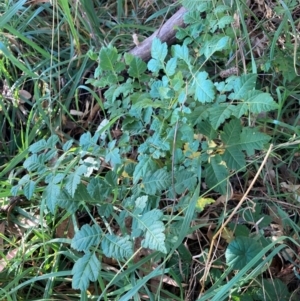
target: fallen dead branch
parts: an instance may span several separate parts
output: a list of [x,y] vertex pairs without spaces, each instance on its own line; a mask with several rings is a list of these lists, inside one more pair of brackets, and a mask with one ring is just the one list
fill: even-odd
[[166,42],[167,44],[171,44],[175,41],[176,27],[184,27],[183,16],[187,10],[182,6],[175,14],[162,25],[162,27],[155,31],[151,36],[147,38],[137,46],[128,52],[133,55],[141,58],[142,60],[147,61],[151,58],[151,48],[152,42],[155,37],[159,38],[162,42]]

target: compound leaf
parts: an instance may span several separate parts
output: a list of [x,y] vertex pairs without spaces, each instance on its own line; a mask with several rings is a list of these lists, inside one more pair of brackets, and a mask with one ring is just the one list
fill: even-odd
[[169,173],[164,169],[160,169],[151,174],[151,172],[147,174],[146,175],[142,182],[144,186],[146,194],[154,195],[157,191],[161,191],[168,188],[171,184],[171,178]]
[[37,153],[46,149],[47,147],[47,143],[45,139],[41,139],[43,140],[40,140],[31,145],[30,144],[29,151],[33,153]]
[[74,195],[78,185],[79,185],[81,178],[82,175],[86,173],[87,169],[88,168],[84,165],[81,165],[77,168],[76,168],[74,172],[70,174],[67,178],[65,187],[69,194],[73,197],[74,197]]
[[197,178],[195,172],[193,172],[185,170],[181,170],[175,173],[176,184],[175,182],[175,190],[177,194],[181,194],[186,190],[192,191],[194,189],[197,182]]
[[140,179],[144,177],[148,171],[153,171],[155,170],[157,166],[150,156],[141,156],[139,163],[136,166],[133,175],[133,184],[136,184],[139,180]]
[[34,181],[30,180],[24,185],[23,192],[24,190],[24,195],[30,200],[33,195],[36,185],[36,183]]
[[54,184],[51,182],[50,182],[44,191],[43,196],[45,198],[47,207],[49,208],[50,212],[54,214],[55,212],[56,206],[58,203],[58,196],[61,190],[60,185],[56,184]]
[[104,236],[104,237],[101,244],[102,250],[105,255],[106,256],[110,258],[114,258],[118,260],[121,260],[130,258],[133,254],[133,244],[128,235],[122,237],[111,234],[108,234]]
[[100,262],[96,256],[95,253],[92,253],[88,252],[81,258],[77,260],[73,267],[72,272],[73,276],[72,283],[72,288],[75,289],[79,289],[82,291],[86,291],[89,286],[90,281],[96,281],[98,277],[100,270],[101,265]]
[[95,246],[99,244],[102,232],[100,227],[99,226],[95,224],[92,226],[86,224],[81,227],[81,228],[75,235],[73,239],[72,240],[71,247],[79,251],[87,251],[91,246]]
[[164,214],[158,209],[154,209],[144,214],[142,217],[135,216],[138,221],[138,228],[144,231],[145,238],[142,240],[141,245],[142,247],[147,248],[165,253],[167,253],[165,242],[165,237],[164,230],[165,232],[165,227],[163,223],[160,219]]
[[[81,200],[82,202],[82,199],[78,200],[80,194],[78,190],[82,190],[78,188],[81,186],[79,185],[74,198],[73,198],[64,190],[60,190],[57,196],[56,197],[57,205],[59,205],[59,207],[66,209],[69,213],[73,213],[77,210],[80,203]],[[87,201],[86,197],[83,201]]]

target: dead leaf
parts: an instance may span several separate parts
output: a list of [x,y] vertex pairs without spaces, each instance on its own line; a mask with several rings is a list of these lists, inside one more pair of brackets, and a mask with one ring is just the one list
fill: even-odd
[[294,199],[298,202],[300,202],[300,185],[295,185],[284,182],[283,182],[279,184],[281,185],[280,186],[290,192],[293,192]]
[[221,235],[222,238],[225,239],[226,242],[229,243],[234,239],[234,232],[229,229],[230,228],[225,227],[222,232]]
[[0,262],[0,272],[2,272],[7,265],[9,261],[15,257],[16,257],[18,250],[18,248],[16,248],[12,250],[7,253],[6,258],[7,259],[1,259]]
[[74,237],[75,233],[74,226],[71,218],[69,217],[68,217],[60,223],[56,229],[56,237],[59,238],[68,238],[72,239]]
[[24,103],[25,102],[24,99],[27,100],[31,99],[32,96],[28,91],[24,90],[19,90],[19,94],[20,98],[19,101],[20,103]]
[[134,33],[135,34],[132,34],[133,42],[137,47],[140,43],[138,39],[138,37],[136,33]]

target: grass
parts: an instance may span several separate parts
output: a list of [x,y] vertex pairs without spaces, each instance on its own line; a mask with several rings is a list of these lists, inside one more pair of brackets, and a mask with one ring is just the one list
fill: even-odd
[[[112,259],[103,257],[101,271],[96,283],[92,283],[86,291],[72,289],[72,267],[82,254],[69,246],[74,234],[83,224],[94,222],[108,232],[112,226],[108,221],[99,220],[94,206],[83,206],[73,215],[64,210],[57,210],[54,215],[48,209],[43,197],[44,185],[35,192],[33,200],[29,201],[21,194],[13,199],[11,189],[25,173],[23,164],[29,154],[28,149],[31,144],[57,133],[62,143],[72,139],[78,141],[81,134],[89,131],[94,132],[107,113],[103,91],[94,88],[85,82],[94,76],[95,63],[90,57],[91,51],[98,52],[102,47],[112,44],[122,53],[134,47],[132,35],[136,33],[141,40],[152,34],[174,11],[176,7],[172,1],[66,1],[40,2],[16,1],[4,1],[0,5],[0,108],[0,192],[1,216],[0,233],[0,300],[131,300],[146,300],[146,295],[153,299],[155,294],[162,300],[183,300],[188,296],[193,300],[229,300],[229,295],[238,297],[237,284],[246,296],[255,295],[257,300],[273,300],[264,289],[276,284],[275,280],[279,278],[283,296],[299,299],[299,205],[299,98],[297,37],[298,13],[292,2],[279,1],[273,9],[282,21],[270,30],[270,19],[256,7],[257,11],[247,7],[243,2],[237,1],[241,35],[236,45],[244,45],[233,54],[235,65],[246,72],[259,74],[261,88],[268,90],[279,105],[277,111],[256,116],[255,122],[262,131],[270,135],[274,146],[264,168],[262,164],[265,153],[256,154],[255,158],[248,159],[246,173],[236,173],[231,198],[216,204],[208,205],[205,210],[195,217],[192,206],[188,206],[184,216],[181,212],[164,222],[176,228],[176,221],[183,221],[178,234],[186,244],[188,251],[179,244],[172,247],[170,254],[156,262],[156,252],[145,253],[135,262],[117,262]],[[228,244],[221,225],[230,217],[229,229],[234,229],[261,240],[264,247],[237,275],[225,264],[225,250]],[[231,220],[230,214],[237,208],[236,199],[241,200],[243,195],[246,201]],[[258,50],[259,37],[264,33],[269,42]],[[248,195],[244,192],[251,186],[250,182],[261,166],[261,170]],[[221,196],[211,190],[206,196],[216,199]],[[234,218],[248,220],[247,227],[237,222]],[[195,231],[186,238],[186,231],[192,225]],[[196,191],[190,203],[195,202],[200,191]],[[214,289],[227,279],[231,279],[218,290]],[[210,267],[210,275],[203,275],[205,269]],[[276,238],[277,242],[269,243],[268,237]],[[110,123],[121,122],[123,118],[119,117]],[[286,256],[282,249],[292,250]],[[160,278],[161,271],[165,271],[164,278]],[[265,224],[267,217],[273,221]],[[213,252],[208,256],[209,246]],[[281,263],[274,261],[279,256]],[[249,209],[261,208],[255,212]],[[258,43],[253,44],[252,37]]]

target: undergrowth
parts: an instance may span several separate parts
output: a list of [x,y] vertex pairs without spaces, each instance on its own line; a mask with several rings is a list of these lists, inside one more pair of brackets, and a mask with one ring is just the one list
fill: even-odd
[[[188,10],[184,17],[186,27],[177,29],[177,42],[170,47],[156,38],[152,42],[150,62],[146,62],[127,53],[124,48],[134,26],[147,35],[149,29],[139,20],[156,25],[155,20],[175,9],[153,2],[151,8],[156,10],[150,15],[134,6],[130,15],[127,2],[117,1],[115,17],[105,22],[105,30],[100,30],[97,20],[107,14],[111,3],[94,3],[95,10],[85,1],[77,2],[75,8],[60,0],[52,7],[46,3],[35,9],[25,6],[25,0],[7,5],[8,11],[0,22],[3,37],[0,41],[2,93],[1,102],[3,129],[1,166],[2,238],[1,283],[0,297],[4,300],[61,298],[65,295],[74,300],[241,300],[297,300],[299,278],[299,238],[297,168],[299,153],[299,117],[295,111],[299,106],[297,80],[297,46],[295,20],[297,6],[292,2],[268,6],[269,13],[284,20],[277,29],[270,30],[272,19],[254,13],[254,9],[238,2],[200,1],[181,1]],[[45,44],[41,22],[43,14],[49,18],[51,27],[43,22],[52,38],[52,44]],[[27,26],[40,29],[30,34],[21,28],[25,18]],[[118,37],[127,36],[120,44],[113,36],[116,31]],[[253,34],[259,30],[266,37],[258,38]],[[25,56],[23,48],[32,49]],[[13,17],[16,12],[20,15],[19,19]]]

